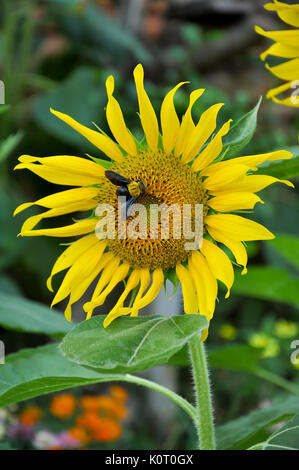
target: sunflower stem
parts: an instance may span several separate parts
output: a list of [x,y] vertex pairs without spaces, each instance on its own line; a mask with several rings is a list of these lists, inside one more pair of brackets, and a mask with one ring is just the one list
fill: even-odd
[[209,376],[206,357],[204,344],[200,340],[200,336],[195,335],[189,342],[189,347],[194,383],[197,414],[196,425],[199,439],[200,449],[203,450],[215,450],[215,443],[212,406],[212,400],[209,380]]

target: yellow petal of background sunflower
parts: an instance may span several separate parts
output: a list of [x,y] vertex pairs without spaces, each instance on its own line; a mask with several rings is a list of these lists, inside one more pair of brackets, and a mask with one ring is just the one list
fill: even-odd
[[276,11],[281,20],[288,24],[293,25],[291,26],[299,27],[299,4],[295,4],[295,5],[288,4],[275,0],[274,1],[274,3],[268,3],[264,5],[264,9],[271,11]]
[[255,25],[255,30],[257,33],[269,38],[273,40],[286,46],[297,48],[299,47],[299,31],[297,30],[272,31],[266,31],[261,28],[262,27],[256,26]]
[[111,74],[106,81],[106,86],[108,98],[108,101],[106,109],[106,115],[109,126],[114,137],[122,148],[129,154],[134,156],[137,152],[136,145],[134,139],[128,130],[124,120],[123,114],[119,104],[113,96],[114,86],[114,79]]
[[231,214],[217,214],[213,215],[206,216],[205,221],[209,230],[209,228],[215,229],[222,233],[227,237],[233,240],[238,241],[263,240],[271,239],[276,238],[270,231],[260,224],[258,223],[240,216]]
[[157,118],[155,112],[148,96],[144,88],[143,82],[144,78],[144,73],[142,65],[138,64],[134,70],[134,76],[139,105],[140,117],[141,122],[146,138],[148,144],[151,150],[156,151],[158,147],[158,143],[159,131]]
[[298,78],[299,62],[299,58],[295,58],[287,61],[281,64],[271,67],[267,64],[266,63],[266,68],[271,71],[274,75],[281,79],[289,81],[290,80],[295,80]]
[[177,139],[180,126],[180,122],[175,109],[174,102],[174,96],[178,88],[184,84],[189,82],[181,82],[170,91],[168,92],[163,101],[161,108],[160,115],[162,134],[163,147],[166,154],[170,154],[175,145]]
[[52,113],[82,135],[89,141],[98,148],[110,158],[116,161],[120,161],[123,159],[123,155],[117,144],[108,137],[95,130],[93,130],[79,123],[75,120],[66,114],[50,109]]

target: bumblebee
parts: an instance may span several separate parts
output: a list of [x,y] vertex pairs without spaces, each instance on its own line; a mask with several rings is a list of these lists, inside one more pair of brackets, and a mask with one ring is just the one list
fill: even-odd
[[106,170],[105,175],[109,180],[113,184],[118,187],[116,191],[117,197],[126,197],[126,202],[123,209],[123,219],[126,220],[130,215],[132,211],[133,205],[136,201],[139,196],[145,192],[146,187],[142,181],[131,181],[130,179],[126,178],[115,172],[110,170]]

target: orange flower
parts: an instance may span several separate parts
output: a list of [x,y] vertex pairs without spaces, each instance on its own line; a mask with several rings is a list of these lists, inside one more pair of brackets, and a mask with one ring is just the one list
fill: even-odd
[[128,397],[128,393],[126,389],[119,385],[113,385],[109,387],[109,390],[112,396],[116,399],[121,402],[125,402],[126,401]]
[[30,426],[34,425],[37,421],[39,421],[42,415],[42,411],[40,407],[36,406],[29,406],[22,411],[19,416],[19,420],[22,424],[26,426]]
[[97,441],[104,442],[109,442],[117,439],[121,436],[122,432],[122,428],[119,423],[111,419],[107,418],[103,418],[102,421],[100,429],[94,434],[93,439]]
[[99,408],[99,401],[97,396],[87,395],[86,395],[82,397],[80,401],[80,404],[82,408],[85,412],[98,412]]
[[117,401],[111,397],[104,395],[98,397],[99,407],[99,412],[109,417],[114,417],[118,419],[124,419],[127,415],[127,411],[123,404]]
[[82,427],[86,429],[90,432],[92,433],[97,432],[100,427],[102,423],[102,419],[98,414],[91,412],[87,412],[83,414],[79,416],[78,416],[76,421],[77,427]]
[[78,440],[81,444],[85,444],[89,442],[90,440],[88,434],[84,428],[77,426],[74,427],[68,430],[68,432],[74,439]]
[[50,407],[50,410],[53,415],[61,419],[65,419],[73,414],[76,406],[76,400],[74,396],[70,394],[63,394],[53,397]]

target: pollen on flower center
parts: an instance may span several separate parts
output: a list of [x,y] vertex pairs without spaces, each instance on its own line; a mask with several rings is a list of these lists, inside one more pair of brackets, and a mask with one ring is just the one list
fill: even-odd
[[[148,149],[140,151],[134,157],[129,155],[121,162],[114,163],[110,169],[133,181],[142,181],[146,188],[145,193],[140,195],[136,202],[143,205],[146,209],[147,234],[144,238],[128,236],[132,216],[125,221],[126,235],[122,238],[118,236],[119,232],[118,207],[116,188],[107,178],[102,177],[99,186],[99,202],[111,204],[115,209],[115,239],[108,239],[108,249],[125,262],[134,267],[146,267],[150,269],[161,268],[165,270],[175,266],[180,262],[186,261],[189,253],[185,248],[186,241],[183,231],[183,204],[190,204],[191,212],[191,229],[194,230],[195,204],[203,204],[203,215],[207,214],[207,195],[201,184],[201,178],[178,158],[172,154],[168,155],[161,150],[154,152]],[[161,217],[158,221],[158,231],[154,239],[150,227],[150,210],[157,210],[151,206],[162,204],[169,206],[176,204],[181,211],[182,223],[180,227],[176,227],[172,211],[169,212],[169,238],[164,239],[161,232]]]

